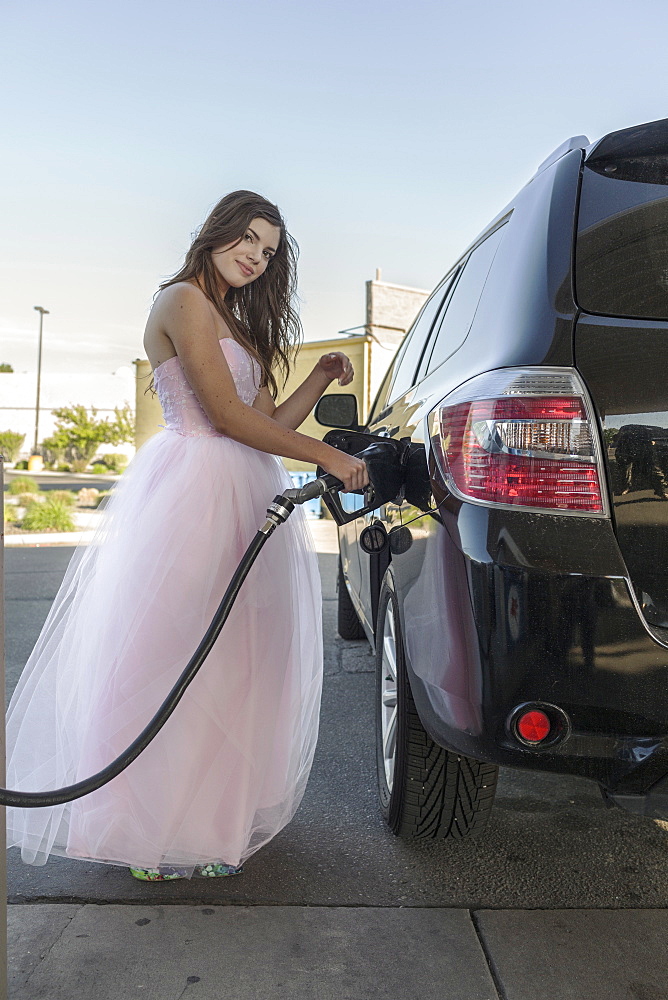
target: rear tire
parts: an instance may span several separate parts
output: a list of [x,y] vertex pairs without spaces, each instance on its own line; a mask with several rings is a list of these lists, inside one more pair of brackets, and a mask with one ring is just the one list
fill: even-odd
[[338,581],[337,585],[338,595],[338,633],[343,639],[354,640],[366,638],[366,634],[360,622],[356,611],[349,594],[343,572],[341,558],[339,554],[338,565]]
[[422,725],[414,703],[407,675],[394,584],[390,574],[386,574],[380,594],[376,635],[376,738],[378,787],[382,815],[394,834],[406,839],[461,839],[482,833],[491,814],[497,782],[498,767],[444,749],[433,741]]

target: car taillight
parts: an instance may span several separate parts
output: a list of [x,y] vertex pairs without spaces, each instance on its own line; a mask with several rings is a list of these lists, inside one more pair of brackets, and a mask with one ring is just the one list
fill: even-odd
[[435,455],[448,487],[463,499],[479,502],[592,514],[604,514],[606,509],[601,487],[601,459],[591,406],[584,386],[573,369],[501,369],[478,376],[454,390],[430,415],[430,436]]

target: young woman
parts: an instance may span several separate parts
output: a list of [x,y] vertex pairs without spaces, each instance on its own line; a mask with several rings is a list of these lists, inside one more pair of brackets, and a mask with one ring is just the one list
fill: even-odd
[[[287,372],[301,329],[291,301],[296,287],[296,247],[276,206],[250,191],[236,191],[219,201],[196,236],[180,272],[159,288],[143,337],[166,427],[142,446],[109,497],[103,523],[88,546],[78,546],[8,708],[8,788],[46,790],[70,784],[100,770],[123,750],[147,724],[196,649],[247,546],[266,517],[267,505],[292,482],[278,455],[318,464],[353,490],[369,484],[366,464],[296,430],[332,381],[350,384],[353,367],[342,351],[322,356],[304,382],[277,407],[276,368]],[[291,820],[303,796],[316,745],[322,681],[321,591],[316,554],[304,512],[298,505],[288,520],[271,535],[251,569],[212,651],[173,715],[142,755],[105,787],[64,806],[47,809],[8,809],[8,846],[20,845],[25,862],[43,865],[50,854],[128,866],[136,877],[149,880],[238,873],[244,862]]]

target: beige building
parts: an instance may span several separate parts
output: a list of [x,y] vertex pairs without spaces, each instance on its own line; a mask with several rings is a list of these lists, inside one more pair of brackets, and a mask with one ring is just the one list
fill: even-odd
[[164,421],[162,410],[157,395],[147,390],[151,382],[152,374],[151,365],[147,359],[136,359],[134,363],[136,371],[136,406],[135,429],[135,445],[138,450],[148,439],[160,430],[160,426]]
[[[366,420],[383,377],[406,331],[427,297],[428,291],[382,282],[379,269],[375,279],[366,283],[366,322],[358,332],[323,340],[305,342],[298,352],[294,368],[283,391],[278,395],[277,404],[286,399],[310,373],[321,355],[335,350],[342,351],[351,359],[355,373],[354,381],[349,385],[341,387],[335,380],[327,391],[333,393],[355,393],[361,422]],[[148,438],[158,431],[163,419],[158,397],[144,391],[150,382],[151,370],[148,360],[138,358],[135,362],[137,377],[136,418],[136,446],[140,447]],[[321,439],[327,431],[311,413],[299,428],[301,432]],[[314,465],[284,458],[285,466],[292,471],[313,471]]]

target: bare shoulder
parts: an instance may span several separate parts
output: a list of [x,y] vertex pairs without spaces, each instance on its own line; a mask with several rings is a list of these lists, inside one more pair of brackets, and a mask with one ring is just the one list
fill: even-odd
[[179,355],[192,344],[203,341],[217,341],[217,326],[214,308],[202,291],[188,282],[180,282],[162,290],[156,298],[155,308],[157,325],[172,342]]
[[[176,285],[161,289],[155,297],[147,321],[143,339],[144,347],[150,362],[154,369],[162,362],[180,352],[178,344],[179,336],[179,328],[206,330],[210,322],[205,296],[195,287],[185,282],[181,282]],[[198,299],[204,300],[201,304]]]
[[192,316],[205,317],[212,317],[211,305],[203,292],[191,282],[182,281],[168,286],[160,290],[156,296],[154,302],[153,311],[163,317],[173,317],[184,312]]
[[189,282],[176,283],[163,289],[156,298],[156,306],[159,298],[163,297],[158,308],[161,324],[168,336],[172,337],[172,331],[176,336],[187,335],[194,330],[208,330],[216,339],[233,335],[228,325],[210,300],[200,288]]

